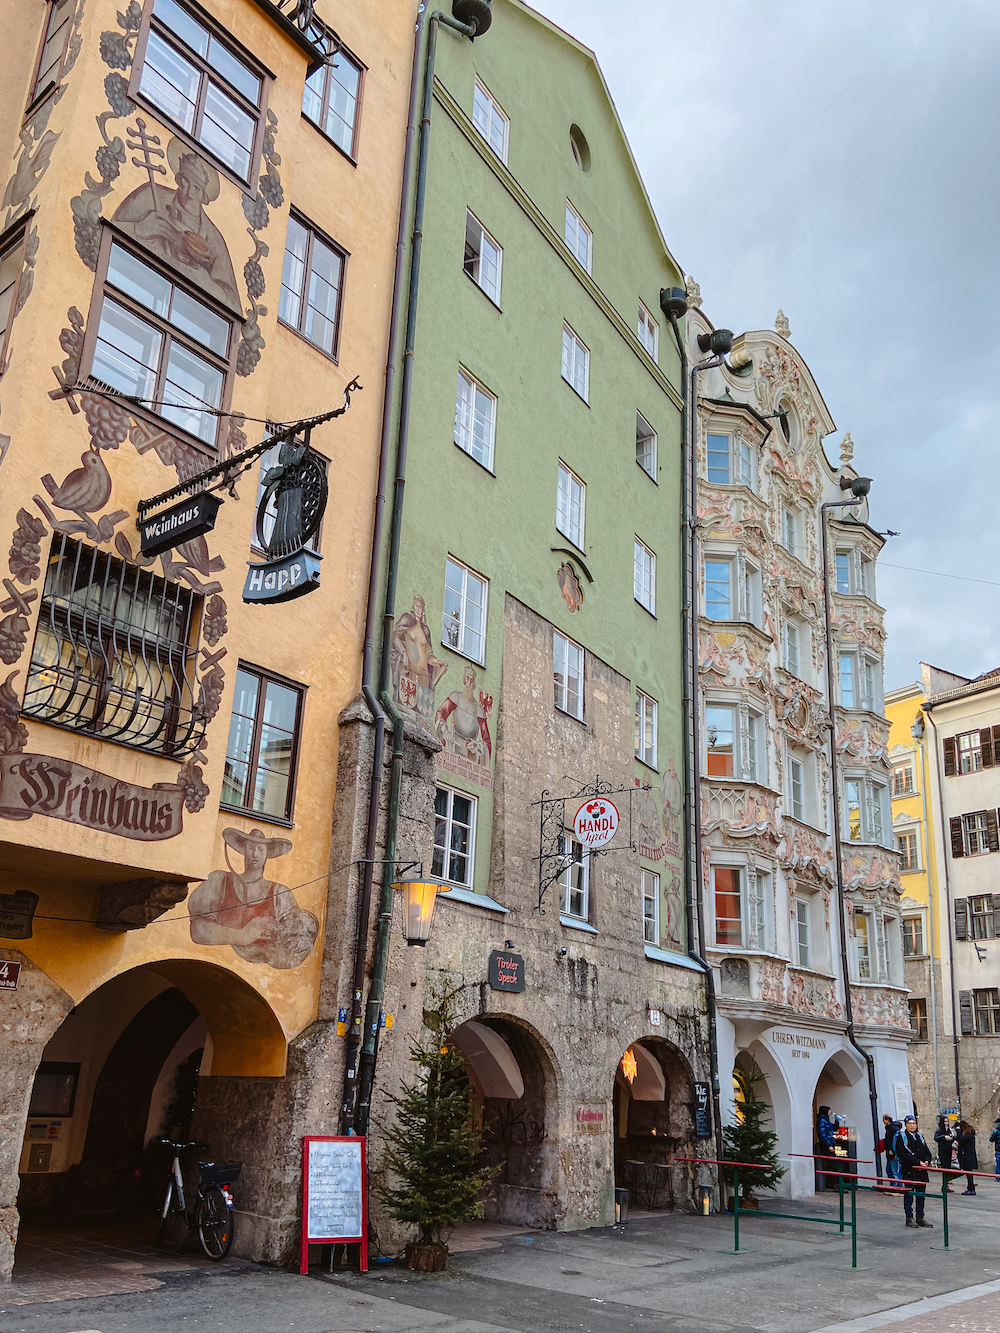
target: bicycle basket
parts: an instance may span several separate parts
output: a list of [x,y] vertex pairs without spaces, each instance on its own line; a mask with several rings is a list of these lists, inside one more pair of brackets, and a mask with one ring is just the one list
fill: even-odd
[[229,1162],[222,1164],[217,1164],[213,1162],[199,1162],[200,1174],[200,1180],[203,1185],[214,1185],[233,1184],[238,1180],[242,1167],[242,1162]]

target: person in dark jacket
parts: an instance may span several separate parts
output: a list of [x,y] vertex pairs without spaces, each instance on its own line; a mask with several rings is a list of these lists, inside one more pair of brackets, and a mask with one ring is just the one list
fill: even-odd
[[1000,1117],[998,1117],[993,1130],[990,1136],[990,1141],[994,1148],[995,1158],[995,1180],[1000,1183]]
[[[975,1141],[975,1130],[967,1121],[962,1120],[958,1126],[957,1147],[958,1166],[967,1173],[978,1171],[979,1167]],[[967,1174],[968,1188],[961,1193],[970,1196],[976,1196],[975,1179],[974,1174]]]
[[935,1133],[934,1138],[937,1145],[938,1161],[940,1167],[949,1173],[945,1178],[945,1188],[951,1193],[950,1186],[951,1181],[958,1178],[960,1172],[950,1170],[955,1164],[955,1155],[957,1143],[957,1131],[947,1116],[941,1115],[938,1120],[938,1127]]
[[892,1150],[892,1145],[896,1135],[902,1128],[902,1122],[894,1120],[890,1115],[884,1114],[882,1118],[884,1127],[883,1136],[880,1146],[885,1155],[885,1174],[892,1180],[900,1180],[900,1168]]
[[[817,1113],[815,1137],[815,1152],[818,1158],[825,1158],[834,1156],[835,1133],[836,1127],[828,1104],[818,1107]],[[818,1191],[833,1188],[836,1178],[831,1172],[839,1173],[835,1162],[827,1160],[817,1160],[815,1164],[817,1171],[816,1178]]]
[[[892,1148],[901,1166],[903,1183],[909,1187],[904,1194],[904,1209],[907,1227],[931,1228],[933,1224],[924,1219],[925,1195],[928,1178],[926,1167],[932,1160],[931,1152],[917,1128],[916,1118],[912,1115],[905,1118],[903,1129],[897,1135]],[[913,1202],[915,1196],[916,1202],[916,1221],[913,1216]]]

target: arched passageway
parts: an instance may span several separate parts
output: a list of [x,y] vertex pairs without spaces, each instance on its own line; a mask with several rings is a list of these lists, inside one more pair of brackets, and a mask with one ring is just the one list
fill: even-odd
[[614,1155],[616,1188],[629,1190],[630,1207],[665,1208],[688,1212],[692,1207],[689,1182],[692,1174],[685,1164],[674,1163],[673,1158],[694,1155],[694,1091],[691,1070],[679,1052],[663,1038],[645,1037],[626,1048],[614,1074]]
[[506,1018],[487,1015],[461,1025],[451,1036],[465,1058],[464,1068],[470,1083],[474,1118],[484,1131],[484,1165],[500,1167],[485,1206],[488,1221],[552,1228],[557,1220],[560,1170],[556,1116],[557,1092],[553,1065],[537,1034],[527,1027]]

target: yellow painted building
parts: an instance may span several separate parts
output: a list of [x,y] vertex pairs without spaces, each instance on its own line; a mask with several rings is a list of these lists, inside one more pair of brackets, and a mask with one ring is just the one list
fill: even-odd
[[[144,1144],[157,1132],[198,1134],[221,1155],[244,1159],[236,1252],[286,1260],[297,1203],[293,1161],[302,1132],[336,1132],[337,1095],[320,1094],[308,1125],[300,1081],[316,1051],[316,1033],[335,1033],[337,982],[324,986],[324,959],[338,951],[343,924],[325,917],[340,712],[358,691],[416,4],[275,4],[268,0],[2,0],[0,62],[0,900],[0,1275],[9,1280],[21,1210],[124,1207],[150,1186]],[[296,600],[246,605],[247,566],[275,556],[285,500],[267,505],[266,483],[280,466],[304,468],[306,500],[320,504],[325,477],[330,502],[308,548],[320,558],[321,584]],[[215,526],[144,557],[137,524],[140,502],[173,491],[180,502],[225,479]],[[306,455],[274,450],[186,489],[193,478],[268,438],[277,427],[332,412],[357,378],[348,412],[312,430]]]
[[922,711],[926,693],[919,682],[886,692],[885,709],[890,725],[888,756],[892,774],[892,813],[895,844],[900,853],[901,900],[905,981],[910,993],[908,1000],[913,1036],[908,1054],[913,1097],[925,1131],[944,1103],[953,1100],[948,1094],[954,1082],[946,1068],[943,1075],[938,1056],[950,1061],[949,1051],[938,1052],[944,1023],[941,1008],[941,957],[938,915],[938,852]]

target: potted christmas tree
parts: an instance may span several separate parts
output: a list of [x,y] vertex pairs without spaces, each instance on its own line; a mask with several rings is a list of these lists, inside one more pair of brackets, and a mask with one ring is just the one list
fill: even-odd
[[382,1187],[381,1195],[391,1216],[401,1222],[415,1224],[420,1227],[420,1239],[406,1246],[407,1267],[420,1271],[442,1271],[447,1267],[448,1249],[443,1235],[459,1224],[483,1215],[481,1195],[496,1171],[478,1167],[482,1149],[481,1134],[472,1128],[470,1113],[470,1090],[460,1051],[448,1041],[453,993],[435,997],[438,1009],[425,1011],[424,1022],[432,1030],[429,1039],[415,1043],[410,1058],[417,1068],[417,1078],[398,1095],[390,1098],[396,1109],[396,1119],[385,1135],[384,1163],[397,1179],[398,1185]]
[[[776,1149],[779,1137],[764,1125],[765,1118],[770,1116],[771,1106],[758,1096],[757,1087],[764,1077],[755,1065],[750,1073],[740,1073],[739,1078],[743,1096],[742,1100],[737,1100],[735,1121],[731,1126],[723,1128],[724,1149],[726,1158],[734,1162],[753,1164],[739,1166],[740,1209],[758,1210],[758,1202],[753,1193],[754,1189],[774,1189],[786,1170],[779,1165]],[[727,1166],[724,1170],[728,1185],[733,1185],[734,1169]]]

